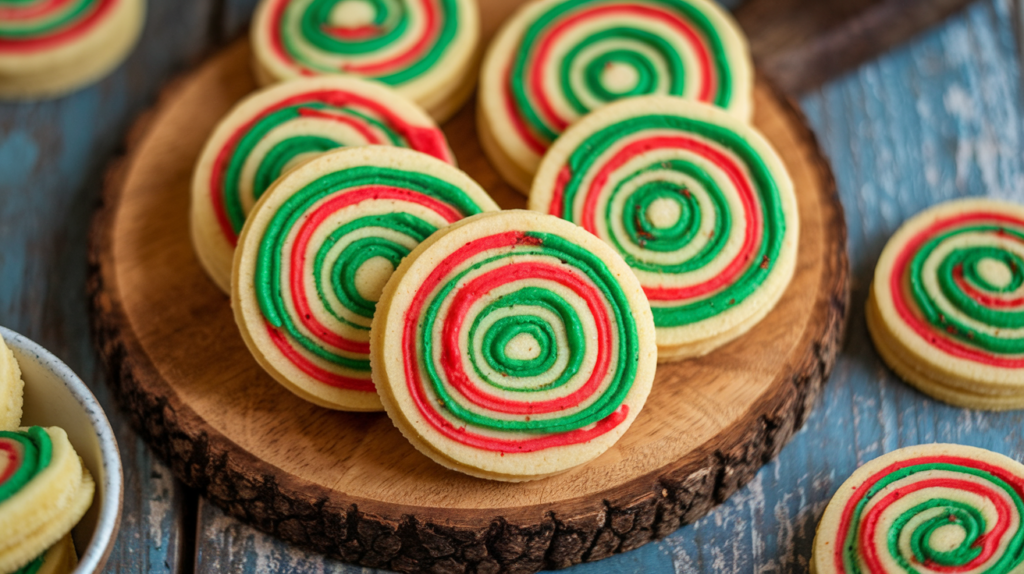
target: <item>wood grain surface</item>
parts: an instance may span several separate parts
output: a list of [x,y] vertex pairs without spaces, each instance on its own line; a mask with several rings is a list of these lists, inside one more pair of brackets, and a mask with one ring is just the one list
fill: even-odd
[[[231,105],[254,88],[246,43],[235,45],[171,88],[140,130],[141,135],[113,176],[93,228],[91,292],[96,336],[113,382],[154,448],[169,460],[176,474],[233,514],[284,539],[360,564],[416,572],[450,564],[488,572],[564,567],[630,550],[699,517],[750,479],[762,464],[774,456],[804,419],[832,365],[845,316],[848,292],[844,225],[829,171],[799,113],[763,82],[755,92],[755,123],[779,150],[794,179],[800,211],[800,253],[796,275],[778,307],[748,335],[701,359],[661,367],[646,409],[619,443],[596,461],[553,478],[522,484],[497,483],[468,477],[434,464],[408,444],[386,416],[331,412],[301,401],[271,380],[252,359],[237,333],[227,301],[199,268],[189,238],[187,219],[191,171],[208,133]],[[472,105],[444,127],[461,166],[506,208],[523,206],[523,198],[498,179],[476,143]]]

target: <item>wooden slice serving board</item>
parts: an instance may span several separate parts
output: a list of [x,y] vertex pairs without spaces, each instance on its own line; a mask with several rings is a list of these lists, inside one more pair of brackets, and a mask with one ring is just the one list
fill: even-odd
[[[192,251],[188,227],[189,188],[193,168],[206,137],[231,105],[253,89],[247,44],[241,41],[209,60],[202,68],[169,87],[158,105],[133,130],[126,155],[112,170],[92,228],[89,285],[94,333],[111,382],[148,443],[170,463],[176,475],[235,516],[284,539],[355,563],[404,571],[475,572],[529,572],[595,560],[638,547],[702,516],[752,478],[759,468],[778,453],[806,417],[832,367],[845,323],[849,284],[845,223],[830,171],[799,111],[763,81],[756,86],[756,123],[780,151],[795,180],[801,219],[799,264],[793,281],[779,306],[749,334],[705,358],[660,367],[645,410],[617,445],[592,463],[558,476],[530,483],[512,484],[475,479],[438,466],[407,443],[385,414],[348,414],[321,409],[297,398],[267,376],[249,354],[234,323],[228,300],[204,274]],[[504,208],[523,207],[525,200],[501,181],[484,158],[475,136],[472,104],[444,126],[461,167],[478,180]],[[484,20],[492,30],[499,9]]]

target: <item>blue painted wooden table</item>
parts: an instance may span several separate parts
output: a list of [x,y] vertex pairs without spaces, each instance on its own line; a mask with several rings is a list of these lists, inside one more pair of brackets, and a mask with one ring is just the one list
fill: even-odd
[[[702,520],[635,551],[569,570],[574,574],[601,572],[805,572],[816,523],[834,490],[858,465],[887,451],[912,444],[940,441],[982,446],[1024,460],[1024,418],[1021,413],[991,414],[953,408],[931,400],[904,385],[881,363],[866,334],[863,307],[874,265],[886,239],[904,220],[930,204],[957,197],[982,194],[1024,202],[1024,92],[1021,75],[1020,0],[980,0],[959,15],[880,58],[799,99],[832,162],[848,221],[853,279],[853,305],[847,342],[815,411],[794,440],[741,491]],[[132,119],[154,102],[162,83],[243,30],[254,1],[194,2],[151,0],[144,40],[128,62],[101,83],[58,101],[27,104],[0,104],[0,323],[28,335],[56,353],[83,377],[104,404],[116,430],[126,469],[125,511],[119,538],[107,569],[111,572],[370,572],[289,547],[234,520],[182,487],[137,437],[107,391],[89,335],[85,293],[87,228],[106,164],[120,150]]]

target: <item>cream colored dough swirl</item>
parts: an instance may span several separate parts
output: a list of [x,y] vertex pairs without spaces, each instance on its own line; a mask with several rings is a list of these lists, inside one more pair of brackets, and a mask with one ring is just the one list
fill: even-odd
[[12,351],[0,336],[0,431],[16,430],[20,425],[23,408],[23,398],[24,384],[19,365]]

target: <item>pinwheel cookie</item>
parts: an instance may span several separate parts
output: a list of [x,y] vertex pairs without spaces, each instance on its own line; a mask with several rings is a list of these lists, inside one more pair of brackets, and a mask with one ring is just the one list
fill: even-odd
[[978,448],[945,444],[931,444],[905,448],[889,453],[862,466],[842,485],[828,505],[819,524],[813,546],[810,571],[817,574],[831,574],[864,572],[936,574],[943,573],[1020,572],[1024,564],[1024,466],[1005,456]]
[[69,532],[61,540],[31,562],[13,573],[16,574],[69,574],[74,571],[78,563],[78,558]]
[[607,242],[624,258],[639,278],[653,310],[661,362],[702,355],[750,330],[775,306],[792,278],[796,262],[799,223],[793,184],[783,163],[770,144],[756,130],[716,107],[663,96],[648,96],[612,104],[584,118],[565,133],[546,155],[529,196],[529,208],[571,220]]
[[73,90],[103,76],[120,63],[134,44],[142,27],[145,2],[140,0],[0,0],[0,97],[15,98],[54,97]]
[[469,96],[475,84],[479,22],[476,0],[262,0],[255,14],[251,33],[256,75],[262,85],[301,76],[327,74],[356,75],[386,83],[422,106],[440,123],[457,111]]
[[30,563],[63,538],[81,518],[92,503],[95,486],[91,476],[82,463],[63,430],[56,428],[31,427],[27,429],[0,432],[0,572],[12,572]]
[[193,242],[200,261],[212,279],[224,291],[228,293],[234,248],[248,212],[270,185],[287,170],[319,154],[339,147],[377,144],[411,148],[450,163],[455,161],[444,135],[431,118],[417,106],[384,85],[359,79],[335,76],[293,80],[256,93],[239,103],[220,123],[206,144],[194,174],[192,188],[191,225]]
[[7,347],[0,336],[0,431],[18,429],[22,417],[24,384],[19,366],[11,349]]
[[929,395],[958,406],[981,409],[1003,410],[1024,408],[1024,205],[981,199],[967,199],[945,203],[922,212],[905,223],[887,243],[877,266],[867,307],[868,327],[881,356],[899,376]]
[[436,233],[411,253],[384,289],[370,334],[374,382],[390,418],[416,448],[443,466],[479,477],[508,481],[532,480],[561,472],[592,460],[611,447],[628,429],[644,405],[654,377],[656,361],[653,321],[641,287],[616,252],[581,228],[554,217],[529,211],[505,211],[472,217]]
[[546,148],[574,121],[592,111],[621,98],[657,94],[676,96],[717,105],[748,122],[752,113],[752,65],[745,37],[730,16],[710,0],[542,0],[526,4],[507,22],[489,48],[482,69],[479,95],[478,130],[485,151],[497,170],[511,184],[525,194]]
[[402,148],[372,146],[337,150],[310,161],[279,180],[261,199],[243,230],[235,258],[231,301],[243,338],[258,361],[276,380],[302,398],[329,408],[358,411],[382,410],[370,375],[369,330],[380,293],[395,268],[410,251],[438,229],[467,216],[499,209],[490,197],[462,171],[427,155]]

